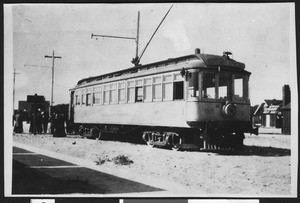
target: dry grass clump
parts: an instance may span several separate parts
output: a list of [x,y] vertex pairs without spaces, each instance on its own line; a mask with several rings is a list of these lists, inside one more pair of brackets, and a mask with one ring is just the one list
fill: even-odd
[[128,158],[128,156],[122,155],[118,155],[118,156],[111,158],[110,158],[107,156],[98,157],[98,160],[94,161],[96,164],[97,165],[101,165],[105,163],[106,162],[112,162],[118,165],[129,165],[134,163],[133,161]]

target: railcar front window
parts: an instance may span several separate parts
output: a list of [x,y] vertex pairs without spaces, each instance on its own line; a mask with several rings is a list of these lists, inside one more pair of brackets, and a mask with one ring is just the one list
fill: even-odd
[[230,96],[232,94],[230,90],[231,90],[232,84],[232,82],[231,75],[227,74],[221,74],[223,73],[219,74],[219,85],[218,98],[221,99],[231,99]]
[[203,73],[203,77],[202,92],[201,91],[202,98],[209,99],[215,99],[216,97],[216,80],[215,73]]
[[244,75],[245,76],[239,75],[235,75],[234,78],[234,100],[244,100],[248,98],[248,79],[247,81],[248,76]]
[[195,73],[191,73],[191,77],[189,81],[189,85],[188,92],[189,97],[195,97],[199,96],[199,92],[198,77],[198,72],[193,72]]

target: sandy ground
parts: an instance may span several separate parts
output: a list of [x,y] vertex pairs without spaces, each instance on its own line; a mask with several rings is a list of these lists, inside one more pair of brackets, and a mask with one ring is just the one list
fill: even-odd
[[40,134],[36,135],[25,133],[21,134],[15,134],[13,137],[14,142],[23,143],[32,146],[81,158],[92,162],[99,167],[119,169],[121,174],[123,168],[137,175],[149,175],[159,179],[177,183],[194,191],[198,191],[205,194],[219,195],[222,194],[234,194],[250,196],[268,196],[289,195],[291,191],[291,163],[290,136],[277,134],[261,134],[258,136],[247,134],[244,142],[246,146],[244,152],[236,154],[228,153],[219,153],[192,151],[174,151],[165,149],[151,148],[143,144],[136,144],[128,142],[113,141],[109,140],[104,141],[87,139],[80,138],[79,136],[69,135],[64,138],[55,138],[48,134]]

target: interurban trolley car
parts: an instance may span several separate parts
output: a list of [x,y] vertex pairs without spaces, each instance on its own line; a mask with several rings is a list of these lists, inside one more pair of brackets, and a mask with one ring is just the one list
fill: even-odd
[[94,77],[87,78],[80,80],[76,86],[70,90],[70,119],[79,126],[79,132],[83,137],[88,135],[101,139],[110,132],[123,132],[133,129],[139,129],[140,135],[148,145],[153,146],[169,147],[178,150],[192,145],[204,149],[243,149],[244,132],[256,133],[251,124],[249,92],[248,82],[251,73],[245,70],[245,65],[232,59],[229,52],[225,52],[220,56],[200,53],[200,49],[196,49],[194,54],[134,67]]

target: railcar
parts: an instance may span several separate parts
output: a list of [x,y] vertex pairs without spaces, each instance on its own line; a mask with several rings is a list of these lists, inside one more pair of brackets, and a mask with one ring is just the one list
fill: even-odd
[[249,83],[250,72],[245,70],[245,64],[232,60],[230,52],[225,52],[220,56],[201,53],[197,48],[193,54],[130,68],[80,80],[74,88],[70,89],[70,118],[75,124],[80,125],[79,132],[83,137],[88,135],[102,139],[104,134],[110,132],[122,132],[138,128],[143,139],[149,146],[159,146],[168,147],[178,150],[191,146],[196,146],[203,150],[226,149],[243,149],[244,132],[257,133],[256,129],[252,128],[250,116]]

